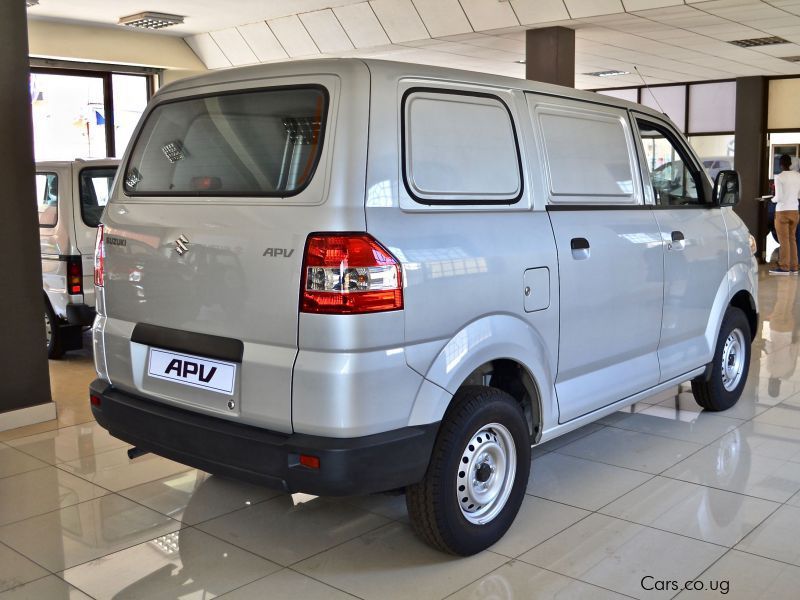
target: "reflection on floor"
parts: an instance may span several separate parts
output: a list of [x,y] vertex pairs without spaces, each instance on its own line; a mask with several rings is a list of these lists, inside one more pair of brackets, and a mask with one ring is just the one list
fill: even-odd
[[678,598],[718,598],[725,589],[729,598],[797,598],[800,580],[800,394],[798,278],[768,278],[762,272],[760,297],[763,322],[756,341],[746,392],[736,407],[718,415],[699,411],[687,386],[652,398],[534,450],[531,479],[521,513],[505,538],[485,553],[461,560],[435,552],[413,537],[401,495],[327,499],[281,493],[214,477],[149,454],[129,462],[123,445],[92,422],[85,395],[93,367],[88,352],[51,364],[54,394],[59,403],[59,420],[0,436],[0,598],[259,598],[390,598],[422,600],[444,598],[671,598],[690,579],[699,591],[681,592]]

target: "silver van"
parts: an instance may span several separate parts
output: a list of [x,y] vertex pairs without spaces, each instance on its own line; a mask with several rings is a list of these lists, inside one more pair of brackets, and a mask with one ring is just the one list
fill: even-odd
[[[316,495],[351,495],[403,489],[416,531],[433,546],[454,554],[471,555],[498,541],[514,520],[528,483],[531,448],[681,382],[691,381],[696,399],[708,411],[726,410],[737,401],[745,384],[758,314],[753,239],[731,207],[738,200],[738,175],[723,170],[713,185],[682,135],[665,116],[643,107],[590,93],[503,77],[381,61],[339,58],[226,70],[170,84],[153,97],[128,149],[99,233],[95,273],[98,315],[93,328],[97,378],[89,389],[95,417],[111,434],[138,447],[207,471]],[[650,176],[661,165],[680,161],[686,171],[682,186]]]
[[46,340],[49,358],[58,358],[66,351],[82,348],[82,329],[91,326],[95,315],[95,293],[93,279],[94,252],[97,228],[104,208],[107,203],[119,161],[114,159],[88,160],[71,161],[41,162],[36,163],[36,184],[45,307]]

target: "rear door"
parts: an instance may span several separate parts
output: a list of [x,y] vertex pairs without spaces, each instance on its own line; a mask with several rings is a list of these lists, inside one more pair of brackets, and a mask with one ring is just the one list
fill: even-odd
[[[117,386],[171,403],[280,431],[291,431],[291,375],[297,349],[299,287],[305,240],[309,232],[323,230],[363,230],[363,173],[355,197],[344,187],[340,196],[362,202],[360,211],[343,211],[338,199],[326,203],[340,85],[337,75],[317,75],[269,80],[238,90],[229,85],[169,95],[149,110],[132,148],[114,200],[106,212],[105,343],[109,379]],[[192,366],[187,381],[176,380],[175,360],[191,362],[193,357],[220,360],[233,370],[231,389],[215,390],[203,386]],[[360,131],[358,122],[348,122],[353,136]],[[360,125],[366,130],[366,109]]]
[[660,234],[652,209],[644,203],[632,133],[626,111],[611,107],[528,96],[531,114],[542,142],[549,187],[548,212],[555,236],[559,262],[560,332],[556,386],[561,422],[566,422],[653,386],[659,382],[657,351],[661,320],[663,284],[663,263]]
[[84,302],[90,306],[94,306],[93,263],[97,229],[104,209],[110,198],[112,187],[118,164],[112,163],[104,164],[100,163],[87,165],[80,162],[72,164],[73,184],[73,209],[74,241],[76,249],[81,256],[83,279]]
[[710,184],[700,165],[678,133],[667,122],[635,113],[643,160],[648,164],[642,168],[647,193],[654,198],[656,206],[655,214],[663,240],[665,277],[664,296],[664,312],[658,353],[662,379],[666,381],[701,366],[710,360],[716,340],[716,331],[709,331],[709,320],[714,303],[722,287],[723,298],[727,300],[728,245],[726,225],[721,210],[712,204]]

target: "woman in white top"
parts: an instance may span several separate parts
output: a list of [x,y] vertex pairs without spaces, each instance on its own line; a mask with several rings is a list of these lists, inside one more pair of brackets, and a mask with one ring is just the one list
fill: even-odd
[[775,195],[772,200],[776,204],[775,221],[775,226],[780,245],[779,260],[778,266],[768,272],[773,275],[786,275],[798,273],[798,261],[796,237],[799,216],[798,209],[798,198],[800,198],[800,173],[791,170],[791,157],[785,154],[780,157],[782,172],[775,176]]

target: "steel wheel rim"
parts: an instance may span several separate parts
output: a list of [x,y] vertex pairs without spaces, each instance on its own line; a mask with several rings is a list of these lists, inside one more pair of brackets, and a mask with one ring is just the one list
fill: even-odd
[[52,336],[52,325],[49,316],[45,310],[44,321],[45,319],[46,342],[46,347],[49,347],[51,342]]
[[462,452],[456,476],[456,487],[457,501],[463,516],[468,522],[479,525],[487,523],[495,519],[505,506],[513,487],[517,465],[516,452],[513,437],[506,427],[498,423],[491,423],[480,428],[472,435]]
[[742,377],[744,368],[746,348],[743,334],[741,330],[737,328],[729,333],[726,339],[723,347],[721,361],[721,370],[723,387],[729,392],[735,390],[739,383]]

